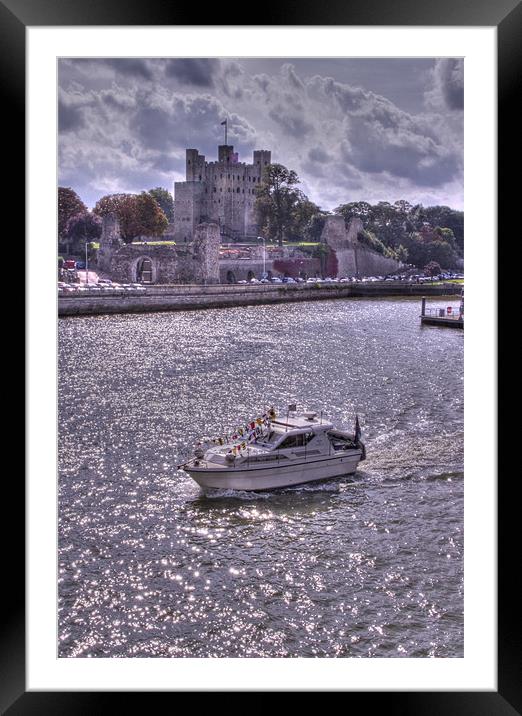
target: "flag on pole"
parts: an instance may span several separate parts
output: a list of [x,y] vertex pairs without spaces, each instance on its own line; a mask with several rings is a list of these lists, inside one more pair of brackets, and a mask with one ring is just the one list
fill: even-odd
[[221,121],[221,125],[225,125],[227,123],[227,119],[225,119],[222,123]]
[[360,440],[361,436],[361,431],[359,422],[357,413],[356,415],[355,428],[355,440],[357,444]]

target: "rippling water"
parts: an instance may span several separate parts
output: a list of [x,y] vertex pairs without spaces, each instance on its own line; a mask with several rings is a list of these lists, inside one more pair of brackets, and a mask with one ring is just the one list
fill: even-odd
[[[419,299],[329,301],[205,311],[60,319],[59,328],[59,656],[66,657],[463,657],[463,331],[419,326]],[[358,411],[368,457],[354,477],[271,493],[204,493],[177,465],[190,455],[196,439],[239,426],[273,404],[282,407],[296,400],[300,406],[324,411],[335,423],[351,429]]]

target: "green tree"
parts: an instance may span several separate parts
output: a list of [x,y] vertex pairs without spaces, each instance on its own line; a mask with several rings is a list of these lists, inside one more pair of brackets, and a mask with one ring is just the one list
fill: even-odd
[[172,194],[167,190],[161,187],[157,187],[148,191],[148,192],[156,201],[165,214],[169,223],[174,222],[174,202]]
[[149,193],[143,191],[140,195],[130,194],[115,194],[102,197],[96,204],[93,210],[96,215],[103,216],[112,212],[118,216],[122,238],[125,243],[131,243],[134,238],[144,235],[149,236],[160,236],[165,230],[168,224],[167,218],[157,202]]
[[162,236],[168,225],[168,221],[167,217],[157,201],[150,193],[143,192],[136,197],[136,209],[138,226],[139,230],[137,235],[152,236]]
[[396,252],[398,260],[402,262],[402,263],[406,263],[408,262],[409,254],[408,249],[401,244],[398,247]]
[[351,218],[360,218],[365,227],[372,220],[373,214],[373,206],[367,202],[361,201],[359,202],[352,202],[338,206],[334,211],[334,213],[343,215],[345,220],[347,224]]
[[313,214],[310,218],[304,230],[303,236],[306,241],[311,242],[320,242],[325,223],[328,212],[319,211]]
[[269,239],[276,240],[281,247],[285,236],[290,233],[295,220],[295,206],[298,196],[294,188],[299,182],[296,172],[288,169],[280,164],[269,164],[264,170],[262,183],[256,190],[255,210],[258,218],[258,223],[262,226],[262,230]]
[[304,238],[313,216],[317,214],[320,210],[318,206],[309,200],[304,193],[297,189],[293,193],[293,205],[291,209],[291,220],[288,227],[286,239],[298,241]]
[[427,264],[430,259],[428,249],[428,245],[418,232],[413,232],[404,237],[403,244],[402,244],[408,253],[409,262],[418,267],[421,267]]
[[82,212],[70,218],[67,224],[66,230],[67,238],[73,251],[79,253],[85,251],[85,243],[92,242],[100,238],[102,231],[102,222],[100,217],[90,212]]
[[456,260],[456,255],[454,250],[448,242],[438,239],[427,244],[428,252],[428,256],[430,260],[439,263],[442,268],[446,269],[455,266]]
[[441,273],[441,267],[438,263],[434,261],[430,261],[423,269],[424,274],[432,277]]
[[88,210],[86,206],[75,191],[69,187],[58,187],[58,239],[61,243],[67,240],[66,231],[67,224],[70,218],[76,215],[86,213]]

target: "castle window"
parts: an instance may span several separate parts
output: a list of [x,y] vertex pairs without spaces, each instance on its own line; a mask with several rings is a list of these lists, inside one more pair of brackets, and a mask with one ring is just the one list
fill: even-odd
[[217,190],[215,186],[213,189],[214,194],[215,193],[216,193]]
[[199,177],[199,181],[201,181],[202,177],[200,173]]
[[238,186],[237,191],[237,193],[240,193],[240,189]]

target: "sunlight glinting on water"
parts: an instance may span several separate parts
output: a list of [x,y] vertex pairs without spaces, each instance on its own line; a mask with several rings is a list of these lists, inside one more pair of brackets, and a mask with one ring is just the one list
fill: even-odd
[[[333,301],[205,311],[61,319],[59,329],[59,655],[63,657],[448,657],[463,656],[463,341],[461,332],[420,326],[418,299]],[[177,466],[188,458],[200,437],[224,434],[273,405],[282,409],[295,400],[301,406],[321,411],[335,424],[351,429],[358,412],[368,455],[355,476],[268,493],[213,491],[206,494]]]

